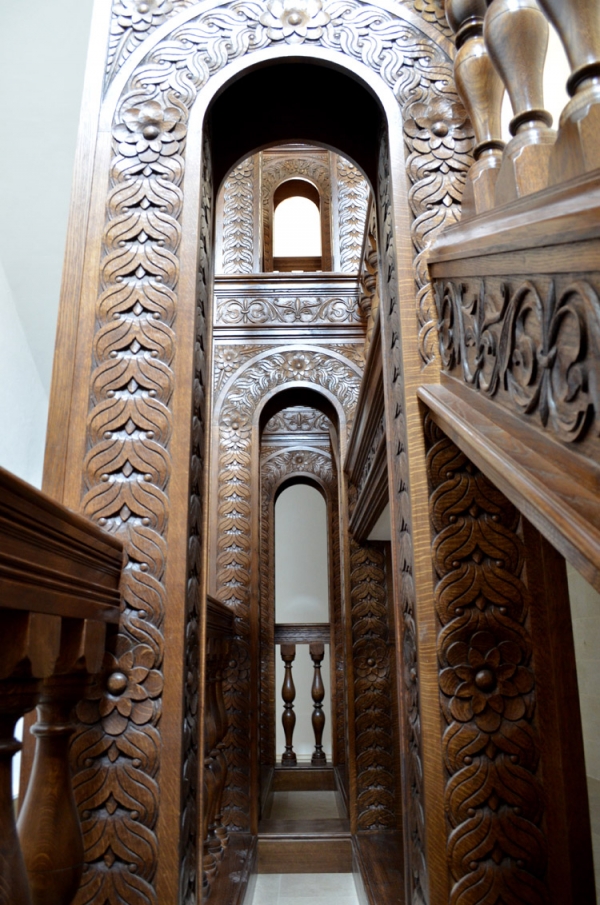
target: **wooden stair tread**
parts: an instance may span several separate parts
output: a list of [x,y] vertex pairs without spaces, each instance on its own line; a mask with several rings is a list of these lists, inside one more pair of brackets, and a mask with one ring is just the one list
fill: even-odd
[[308,838],[321,837],[324,841],[328,838],[349,838],[351,834],[349,820],[344,818],[327,818],[307,819],[266,819],[260,822],[258,833],[258,839],[279,837]]

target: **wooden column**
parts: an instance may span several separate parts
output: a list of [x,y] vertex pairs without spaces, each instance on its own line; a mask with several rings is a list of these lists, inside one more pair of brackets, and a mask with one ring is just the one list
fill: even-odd
[[296,720],[293,704],[296,694],[292,674],[292,666],[296,653],[296,644],[281,644],[281,655],[285,668],[285,673],[282,694],[284,705],[284,712],[282,716],[282,722],[285,734],[285,751],[282,756],[282,764],[290,766],[296,765],[297,761],[296,755],[293,749],[293,736]]
[[501,165],[504,143],[501,139],[501,109],[504,90],[502,83],[494,68],[483,39],[483,25],[486,8],[485,0],[446,0],[446,13],[449,25],[455,32],[458,52],[455,61],[455,78],[457,90],[469,114],[475,132],[476,144],[473,152],[475,161],[469,172],[462,202],[462,212],[463,218],[492,209],[495,204],[495,186]]
[[328,762],[322,747],[322,737],[325,724],[325,715],[322,708],[325,692],[321,672],[321,664],[324,657],[324,642],[312,642],[309,646],[310,655],[314,666],[314,674],[311,692],[314,706],[312,717],[312,724],[315,737],[315,748],[311,760],[312,765],[324,765]]

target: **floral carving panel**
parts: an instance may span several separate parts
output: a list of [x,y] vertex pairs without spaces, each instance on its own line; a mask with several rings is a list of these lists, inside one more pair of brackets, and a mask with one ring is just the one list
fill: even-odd
[[345,273],[357,273],[360,268],[369,194],[369,186],[359,170],[343,157],[336,155],[338,196],[339,237],[340,247],[340,270]]
[[549,432],[563,442],[577,445],[597,458],[600,420],[600,274],[571,275],[480,279],[435,282],[435,294],[439,321],[440,347],[443,368],[474,389],[507,407],[531,424]]
[[497,901],[513,905],[548,902],[550,898],[545,879],[547,856],[543,827],[544,799],[539,779],[540,748],[535,721],[535,686],[528,618],[531,599],[523,579],[524,549],[518,533],[520,514],[432,422],[427,421],[428,467],[431,486],[430,509],[435,535],[433,547],[434,566],[439,579],[436,589],[436,606],[441,628],[438,639],[440,699],[447,726],[442,740],[447,776],[445,806],[448,819],[448,859],[452,876],[451,905]]
[[216,311],[216,324],[226,326],[249,325],[257,326],[278,324],[295,325],[361,324],[363,320],[356,292],[330,297],[318,295],[285,295],[264,297],[254,296],[218,299]]

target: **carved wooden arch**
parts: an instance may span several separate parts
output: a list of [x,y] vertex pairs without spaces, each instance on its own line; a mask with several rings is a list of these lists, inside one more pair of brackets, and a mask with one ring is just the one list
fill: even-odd
[[[333,763],[339,765],[345,763],[344,646],[342,630],[342,608],[340,574],[339,498],[335,466],[329,451],[311,446],[308,437],[304,443],[272,451],[267,447],[261,463],[261,548],[260,552],[261,572],[260,602],[261,620],[261,711],[260,720],[262,764],[275,764],[277,756],[275,745],[275,712],[263,703],[277,699],[275,685],[274,639],[275,603],[274,586],[275,574],[274,551],[274,512],[276,499],[282,487],[295,478],[309,478],[320,488],[326,503],[327,514],[329,594],[331,633],[331,690],[335,689],[332,698],[332,727]],[[268,463],[276,465],[277,469],[274,474],[267,476]]]
[[[264,6],[157,2],[141,45],[125,14],[104,4],[96,14],[94,35],[103,36],[114,26],[106,78],[91,78],[86,140],[81,146],[60,323],[44,486],[48,492],[122,536],[127,548],[123,624],[114,656],[145,671],[131,674],[132,689],[150,703],[136,710],[136,719],[114,717],[109,728],[91,705],[79,714],[83,722],[74,745],[75,781],[84,824],[89,865],[79,903],[105,896],[119,902],[136,895],[149,903],[172,900],[179,885],[186,898],[194,895],[196,870],[193,856],[197,792],[186,778],[201,747],[194,688],[181,700],[181,665],[202,629],[201,616],[194,607],[205,591],[206,569],[201,550],[206,376],[207,329],[205,322],[210,286],[211,204],[209,147],[201,148],[203,115],[218,86],[254,62],[291,54],[349,69],[373,87],[387,111],[393,167],[390,196],[391,251],[406,274],[412,271],[420,293],[416,319],[412,286],[403,285],[402,306],[390,307],[390,336],[409,351],[410,367],[393,392],[412,400],[421,362],[432,361],[433,337],[425,276],[425,250],[442,227],[457,215],[469,150],[452,87],[449,44],[437,27],[436,3],[414,2],[424,16],[409,8],[347,2],[342,22],[334,2],[322,5],[326,26],[314,24],[307,46],[288,46],[277,24],[264,25]],[[456,143],[452,167],[435,155],[427,110],[434,104],[451,119],[450,139]],[[403,140],[409,145],[408,177],[414,184],[409,193],[403,162]],[[183,789],[190,791],[178,835]],[[361,31],[370,35],[368,47],[360,40]],[[404,110],[405,132],[401,125],[399,107]],[[396,322],[402,314],[402,339]],[[96,45],[96,62],[104,52]],[[410,358],[420,348],[421,360]]]
[[287,182],[301,178],[315,187],[319,193],[320,209],[322,260],[322,270],[327,272],[332,270],[331,169],[331,156],[329,152],[307,149],[286,158],[262,154],[262,207],[263,267],[266,272],[273,271],[273,231],[275,204],[274,197],[277,189]]

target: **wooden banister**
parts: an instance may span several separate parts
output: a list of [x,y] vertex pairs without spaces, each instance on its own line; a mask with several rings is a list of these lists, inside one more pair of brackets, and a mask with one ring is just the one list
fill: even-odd
[[[68,905],[77,891],[83,867],[83,841],[70,778],[68,743],[73,727],[69,718],[74,705],[83,697],[91,675],[102,669],[107,624],[119,621],[120,605],[119,586],[123,556],[122,543],[0,467],[0,900],[3,905]],[[32,730],[37,739],[33,771],[19,820],[20,845],[15,826],[11,793],[11,759],[21,746],[13,737],[15,722],[38,703],[38,721]]]

